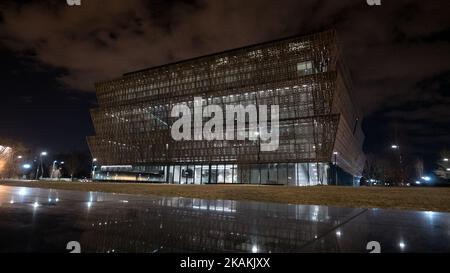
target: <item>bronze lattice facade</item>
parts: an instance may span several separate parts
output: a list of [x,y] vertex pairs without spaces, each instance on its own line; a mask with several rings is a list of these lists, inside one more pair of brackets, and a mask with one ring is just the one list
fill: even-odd
[[[125,74],[117,79],[95,84],[99,107],[90,111],[97,135],[87,138],[92,156],[98,160],[94,179],[104,180],[145,181],[167,183],[239,183],[304,185],[327,184],[352,184],[354,179],[361,175],[364,162],[362,147],[364,137],[361,127],[361,116],[352,99],[352,86],[341,57],[340,46],[334,30],[310,35],[293,37],[237,49]],[[171,109],[175,104],[184,103],[193,109],[194,97],[203,97],[205,105],[213,104],[220,105],[279,105],[280,121],[280,132],[279,149],[271,152],[261,152],[259,141],[194,141],[174,141],[171,136],[171,126],[176,119],[171,117]]]

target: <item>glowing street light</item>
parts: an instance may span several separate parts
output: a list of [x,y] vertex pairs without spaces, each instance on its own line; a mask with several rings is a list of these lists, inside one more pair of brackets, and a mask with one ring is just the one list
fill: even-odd
[[338,179],[337,161],[337,156],[340,154],[336,151],[333,152],[334,158],[334,164],[335,180],[335,185],[337,185]]
[[424,176],[420,178],[426,181],[431,181],[431,177],[427,176]]
[[40,153],[40,168],[42,173],[40,177],[39,176],[39,167],[36,168],[36,175],[35,179],[38,179],[43,177],[44,170],[43,167],[43,163],[42,158],[43,156],[47,156],[49,154],[45,151],[44,151]]
[[398,149],[401,148],[397,145],[391,145],[391,148],[394,149]]
[[448,162],[450,160],[448,158],[444,158],[443,161]]
[[32,167],[31,164],[24,164],[22,167],[25,169],[30,169]]
[[91,176],[92,180],[94,180],[96,167],[96,164],[95,164],[98,160],[97,158],[93,158],[92,160],[91,173],[92,171]]

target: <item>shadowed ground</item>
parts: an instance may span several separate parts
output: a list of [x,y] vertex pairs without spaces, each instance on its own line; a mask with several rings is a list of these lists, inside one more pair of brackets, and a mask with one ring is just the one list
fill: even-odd
[[356,188],[350,187],[322,186],[300,187],[276,186],[241,185],[179,185],[123,183],[92,183],[70,182],[38,182],[0,181],[0,184],[11,186],[18,186],[87,191],[149,195],[173,197],[184,197],[208,199],[239,200],[299,204],[305,204],[367,208],[388,208],[410,210],[417,210],[450,212],[450,188],[399,188],[377,187],[360,187]]

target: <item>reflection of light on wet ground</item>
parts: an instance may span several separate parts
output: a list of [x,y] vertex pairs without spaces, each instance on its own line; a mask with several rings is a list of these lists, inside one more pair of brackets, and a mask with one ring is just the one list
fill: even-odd
[[20,188],[18,192],[18,195],[23,196],[24,196],[28,195],[29,189],[27,188]]
[[[425,252],[430,250],[444,252],[450,251],[450,214],[434,212],[412,212],[347,208],[310,205],[290,205],[286,204],[181,198],[150,197],[92,192],[63,191],[7,187],[0,194],[0,227],[7,232],[0,234],[0,252],[5,251],[22,243],[23,251],[38,251],[42,249],[51,249],[60,244],[64,245],[69,241],[78,240],[86,252],[225,252],[271,253],[284,252],[367,252],[366,248],[367,240],[382,242],[382,252]],[[18,237],[28,229],[46,236],[45,240],[36,240],[32,242],[10,241],[14,236]],[[11,227],[20,226],[27,228],[18,230]],[[60,198],[65,201],[56,204]]]

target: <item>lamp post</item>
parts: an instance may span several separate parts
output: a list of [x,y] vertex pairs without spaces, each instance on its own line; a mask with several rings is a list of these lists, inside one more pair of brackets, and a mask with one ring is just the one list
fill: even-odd
[[339,153],[337,152],[333,152],[334,158],[334,164],[335,168],[334,166],[335,172],[335,185],[337,185],[338,177],[337,162],[337,157]]
[[394,145],[391,145],[391,149],[396,150],[398,150],[399,158],[400,169],[401,175],[401,183],[403,186],[404,182],[404,177],[403,166],[402,157],[401,153],[400,146],[396,144],[392,144]]
[[92,172],[91,175],[91,179],[94,180],[95,174],[95,170],[96,166],[95,163],[97,162],[97,158],[93,158],[92,162],[92,166],[91,168]]
[[52,171],[50,177],[52,180],[54,175],[55,170],[55,166],[57,162],[58,161],[54,160],[52,166]]
[[[47,156],[47,152],[43,151],[45,152],[41,152],[39,158],[40,156],[40,166],[37,166],[36,170],[36,174],[35,179],[39,179],[43,177],[43,162],[42,158],[43,156]],[[41,176],[39,176],[39,168],[40,168],[42,172]]]

